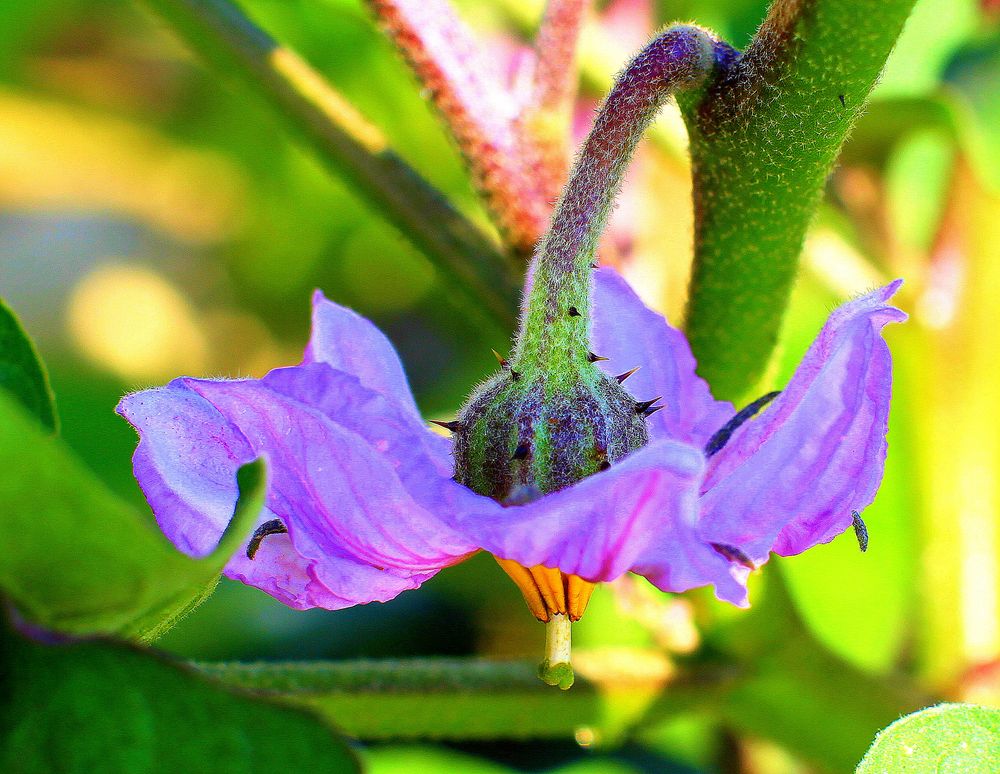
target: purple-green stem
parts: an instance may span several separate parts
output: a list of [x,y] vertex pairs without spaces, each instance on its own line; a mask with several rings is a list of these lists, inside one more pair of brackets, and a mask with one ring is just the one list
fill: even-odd
[[698,27],[677,25],[660,33],[626,66],[603,105],[574,166],[547,233],[536,250],[530,266],[512,364],[516,371],[557,370],[576,371],[588,360],[591,274],[598,243],[635,147],[663,103],[676,91],[698,87],[708,78],[715,65],[715,39]]

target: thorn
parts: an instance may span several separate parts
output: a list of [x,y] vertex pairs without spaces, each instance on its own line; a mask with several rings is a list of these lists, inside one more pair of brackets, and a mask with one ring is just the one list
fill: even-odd
[[575,306],[571,306],[568,311],[569,317],[577,317],[582,316],[578,310]]
[[625,372],[614,377],[619,384],[623,383],[626,380],[637,371],[639,370],[641,366],[637,366]]
[[521,378],[521,374],[518,371],[511,369],[510,373],[511,373],[512,380],[516,382],[517,381]]
[[501,367],[501,368],[505,369],[509,367],[509,362],[494,349],[491,350]]
[[590,264],[590,268],[595,270],[599,268],[599,266],[597,263],[593,262],[591,263]]
[[529,454],[530,448],[527,443],[520,443],[516,448],[513,454],[513,459],[518,460],[523,460],[527,458]]
[[[653,404],[660,400],[662,396],[658,396],[648,401],[640,401],[636,403],[636,413],[643,414],[645,415],[649,409],[653,406]],[[658,409],[663,407],[656,407]]]
[[609,469],[611,466],[611,464],[606,458],[599,463],[598,467],[599,471],[603,471]]
[[736,547],[730,545],[718,543],[710,543],[713,549],[727,559],[751,570],[756,570],[757,568],[755,564],[743,551]]
[[446,421],[430,420],[432,423],[444,428],[454,433],[461,431],[463,427],[462,423],[458,421]]
[[608,358],[596,355],[592,351],[587,357],[588,362],[593,363],[601,361],[607,361]]
[[866,552],[869,541],[869,536],[867,528],[859,513],[856,510],[852,512],[852,524],[861,552]]
[[254,532],[248,543],[246,551],[246,555],[248,559],[253,560],[264,538],[271,535],[284,534],[288,532],[287,527],[278,519],[271,519],[261,524]]
[[644,417],[647,418],[666,407],[663,405],[659,405],[657,406],[653,406],[647,409],[643,413]]
[[845,94],[839,94],[838,97],[843,108],[846,108]]

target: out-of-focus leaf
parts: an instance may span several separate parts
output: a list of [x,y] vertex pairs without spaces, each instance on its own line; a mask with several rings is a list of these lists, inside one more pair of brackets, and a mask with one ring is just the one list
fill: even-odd
[[0,391],[0,527],[7,537],[0,572],[0,591],[9,597],[25,620],[44,629],[73,634],[114,634],[152,640],[204,598],[216,584],[221,569],[249,533],[263,504],[265,475],[262,460],[243,466],[237,474],[242,494],[232,520],[217,549],[209,556],[196,561],[174,550],[149,521],[117,499],[83,467],[59,439],[47,437],[12,398]]
[[[852,770],[877,731],[902,714],[927,704],[927,697],[897,680],[873,677],[827,651],[810,633],[796,613],[778,568],[774,562],[766,568],[766,587],[750,589],[754,605],[750,612],[738,614],[705,635],[711,649],[729,659],[715,665],[718,685],[704,688],[717,694],[712,706],[724,723],[742,735],[769,740],[807,761],[819,771],[834,774]],[[659,715],[659,706],[654,706],[651,717]]]
[[457,751],[437,747],[401,745],[373,749],[366,752],[364,758],[367,774],[438,774],[445,771],[454,771],[466,774],[515,774],[516,770],[495,762]]
[[955,149],[949,138],[936,130],[910,133],[898,146],[892,155],[886,173],[889,216],[894,233],[904,247],[913,250],[927,251],[937,233],[945,204],[954,163]]
[[965,42],[978,24],[979,9],[977,0],[922,0],[916,3],[890,56],[873,95],[875,99],[932,93],[937,88],[941,74],[955,50]]
[[215,774],[246,774],[264,771],[319,771],[337,774],[361,770],[349,747],[322,722],[303,711],[276,705],[226,688],[156,654],[108,641],[83,641],[45,646],[0,630],[0,672],[6,672],[4,700],[0,705],[0,770],[12,774],[132,774],[140,771],[146,774],[211,771]]
[[912,132],[932,131],[956,143],[963,129],[959,106],[956,100],[944,95],[923,97],[898,97],[875,100],[859,119],[849,140],[845,146],[839,161],[845,166],[862,164],[879,167],[885,164],[896,145]]
[[912,396],[914,445],[910,465],[912,486],[917,493],[914,527],[919,535],[921,609],[916,621],[917,667],[936,684],[950,684],[973,663],[994,660],[1000,651],[1000,594],[1000,531],[996,526],[1000,503],[1000,438],[990,430],[1000,424],[1000,371],[997,367],[996,288],[1000,286],[1000,195],[989,191],[963,160],[957,165],[945,218],[933,252],[924,290],[914,305],[914,323],[900,328],[909,346],[902,388]]
[[996,129],[1000,119],[1000,43],[994,35],[981,42],[969,45],[956,54],[945,75],[947,83],[955,90],[967,107],[964,126],[967,131],[968,148],[977,174],[995,190],[1000,189],[1000,138]]
[[1000,770],[1000,710],[968,704],[941,704],[909,715],[897,721],[878,734],[872,746],[856,770],[858,774],[994,774]]
[[51,431],[57,430],[57,421],[52,394],[45,369],[31,341],[10,308],[0,298],[0,387],[9,391]]

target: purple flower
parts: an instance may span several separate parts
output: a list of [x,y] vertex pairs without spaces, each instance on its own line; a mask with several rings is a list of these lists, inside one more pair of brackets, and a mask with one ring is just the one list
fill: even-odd
[[[236,555],[224,570],[228,576],[258,587],[294,608],[335,608],[391,599],[481,549],[496,555],[511,575],[549,568],[568,585],[538,589],[587,599],[591,583],[612,580],[631,570],[673,593],[711,584],[721,599],[745,606],[747,573],[774,553],[791,556],[831,539],[852,525],[852,512],[871,504],[883,473],[891,382],[891,357],[880,332],[885,324],[905,320],[905,314],[888,304],[900,281],[846,303],[832,314],[784,391],[757,417],[739,427],[717,454],[705,454],[711,438],[736,414],[732,404],[715,400],[695,371],[695,362],[683,335],[642,304],[623,279],[607,268],[594,273],[592,347],[621,368],[642,365],[628,385],[635,396],[663,395],[664,408],[648,419],[650,442],[606,470],[528,504],[505,507],[454,482],[449,440],[431,431],[420,416],[398,358],[390,343],[369,321],[315,293],[312,337],[301,365],[274,370],[259,380],[176,379],[166,386],[125,396],[117,409],[140,433],[133,469],[163,531],[183,552],[199,557],[213,550],[232,515],[237,496],[236,471],[241,464],[265,456],[269,473],[267,504],[253,550]],[[565,612],[572,602],[543,600],[543,612]]]

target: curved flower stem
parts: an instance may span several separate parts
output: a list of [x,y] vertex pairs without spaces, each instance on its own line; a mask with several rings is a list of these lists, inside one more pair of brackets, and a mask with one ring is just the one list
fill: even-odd
[[382,133],[368,122],[314,70],[294,52],[278,44],[227,0],[147,0],[150,6],[167,19],[184,41],[214,64],[243,79],[277,109],[277,116],[308,141],[331,172],[347,178],[353,188],[379,213],[394,225],[469,297],[486,309],[491,317],[505,327],[513,324],[519,289],[498,246],[456,210],[447,200],[392,151]]
[[714,39],[700,28],[678,25],[659,33],[624,69],[602,107],[572,171],[548,231],[532,259],[512,365],[516,368],[544,367],[548,369],[581,363],[589,356],[589,318],[591,270],[598,243],[626,169],[641,136],[665,100],[676,91],[700,86],[714,68]]
[[687,314],[687,332],[702,375],[719,398],[738,400],[762,375],[776,340],[806,230],[821,197],[824,182],[851,127],[860,113],[915,1],[911,0],[775,0],[766,19],[743,56],[731,56],[702,93],[679,99],[690,134],[695,204],[695,263]]

